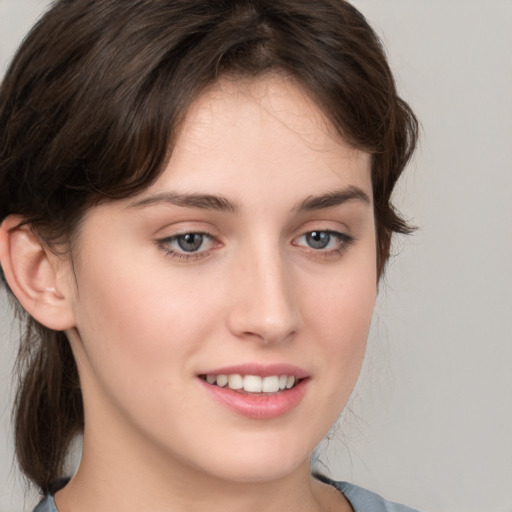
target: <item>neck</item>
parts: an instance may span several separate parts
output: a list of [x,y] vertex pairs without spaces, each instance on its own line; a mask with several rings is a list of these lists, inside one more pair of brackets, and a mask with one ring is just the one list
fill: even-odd
[[[309,461],[305,460],[292,472],[274,479],[244,482],[227,480],[207,473],[171,457],[154,448],[133,443],[124,438],[117,438],[119,442],[112,442],[112,437],[91,435],[86,431],[84,435],[83,454],[79,469],[68,485],[56,495],[56,502],[59,512],[110,512],[117,509],[126,512],[149,510],[156,512],[205,512],[220,512],[245,510],[243,512],[281,512],[291,510],[295,512],[317,512],[321,509],[320,500],[315,491],[317,484],[310,476]],[[101,440],[108,439],[108,445]],[[126,448],[136,446],[136,450]]]
[[309,473],[309,465],[302,465],[292,474],[272,481],[256,482],[231,482],[205,475],[192,469],[183,470],[178,474],[174,471],[149,471],[136,466],[127,466],[112,473],[107,474],[95,464],[90,466],[85,459],[71,482],[55,496],[59,512],[109,512],[113,510],[122,510],[126,512],[149,510],[153,512],[205,512],[220,512],[245,510],[243,512],[281,512],[291,510],[295,512],[318,512],[322,509],[319,498],[315,494],[315,486],[319,484],[313,481]]

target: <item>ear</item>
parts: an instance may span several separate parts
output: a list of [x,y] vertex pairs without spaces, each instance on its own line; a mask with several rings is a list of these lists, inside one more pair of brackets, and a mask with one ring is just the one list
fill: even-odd
[[0,262],[9,287],[26,311],[41,324],[51,329],[60,331],[68,329],[74,326],[74,318],[72,304],[73,290],[70,277],[70,265],[66,258],[56,255],[37,238],[29,224],[20,225],[23,221],[22,217],[15,215],[11,215],[4,220],[0,226]]

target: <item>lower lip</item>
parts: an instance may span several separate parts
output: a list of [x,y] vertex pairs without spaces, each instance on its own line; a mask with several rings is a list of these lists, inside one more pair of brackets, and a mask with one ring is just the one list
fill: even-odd
[[263,394],[259,395],[243,394],[226,387],[222,388],[215,385],[211,385],[202,379],[198,379],[204,387],[211,395],[214,399],[221,403],[234,412],[247,418],[265,420],[279,417],[284,415],[299,405],[305,394],[309,379],[303,379],[297,385],[290,389],[272,394]]

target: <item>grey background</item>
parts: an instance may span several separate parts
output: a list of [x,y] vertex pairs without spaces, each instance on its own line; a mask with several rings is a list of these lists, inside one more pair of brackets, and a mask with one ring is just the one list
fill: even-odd
[[[354,0],[354,4],[366,14],[384,40],[401,92],[417,112],[423,126],[422,146],[396,194],[396,203],[420,229],[415,235],[398,241],[381,290],[365,366],[350,407],[332,434],[332,439],[320,448],[320,457],[333,476],[367,486],[389,498],[405,502],[427,512],[510,512],[512,508],[512,47],[512,0]],[[13,463],[9,424],[11,367],[16,334],[5,303],[0,302],[0,512],[18,512],[30,508],[36,497],[25,489]],[[0,0],[0,75],[21,38],[48,2],[44,0]]]

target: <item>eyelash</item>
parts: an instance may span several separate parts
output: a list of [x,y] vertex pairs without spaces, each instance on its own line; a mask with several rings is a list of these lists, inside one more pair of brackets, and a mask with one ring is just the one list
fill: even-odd
[[[172,258],[183,261],[192,261],[201,259],[207,257],[215,246],[216,241],[214,237],[207,233],[190,231],[157,240],[157,245],[164,251],[166,255]],[[310,230],[293,239],[296,240],[316,234],[326,235],[329,237],[328,242],[328,246],[332,241],[333,238],[336,242],[336,247],[328,249],[320,248],[306,247],[307,251],[316,257],[321,257],[326,258],[338,256],[342,254],[356,241],[355,237],[344,233],[331,230]],[[179,240],[191,235],[204,237],[197,251],[186,252],[183,248],[177,250],[172,248],[174,244],[179,243]],[[212,246],[210,249],[200,250],[207,240]],[[292,242],[292,245],[302,247],[302,244]],[[216,242],[221,246],[220,242]]]

